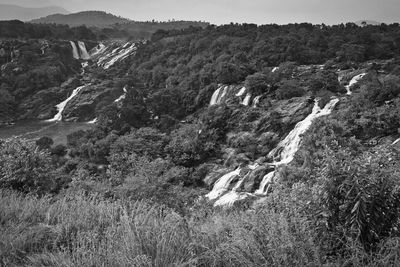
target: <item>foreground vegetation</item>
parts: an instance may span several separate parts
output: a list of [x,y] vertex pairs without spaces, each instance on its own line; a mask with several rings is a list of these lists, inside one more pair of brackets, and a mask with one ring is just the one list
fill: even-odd
[[398,266],[400,240],[396,238],[389,238],[381,242],[376,252],[367,254],[356,242],[346,242],[339,253],[327,255],[324,249],[326,240],[320,238],[318,231],[311,227],[310,221],[294,212],[295,207],[283,209],[272,209],[266,205],[247,212],[235,211],[214,211],[206,206],[200,206],[190,215],[182,216],[163,206],[152,205],[143,201],[139,202],[110,201],[97,196],[86,196],[81,193],[68,194],[55,199],[26,196],[3,189],[0,193],[0,263],[5,266],[23,265],[30,266],[263,266]]

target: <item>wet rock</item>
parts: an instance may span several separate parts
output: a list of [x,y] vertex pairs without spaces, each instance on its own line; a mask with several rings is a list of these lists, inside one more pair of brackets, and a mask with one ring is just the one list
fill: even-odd
[[231,170],[228,168],[222,168],[217,165],[214,165],[214,166],[209,173],[205,178],[203,182],[207,185],[207,186],[212,187],[219,178],[223,175],[229,172]]
[[86,121],[91,119],[94,115],[96,108],[97,104],[104,100],[106,98],[108,98],[108,102],[113,102],[114,98],[112,97],[115,90],[116,89],[108,87],[106,84],[99,84],[95,85],[89,85],[83,88],[78,95],[69,102],[68,103],[64,110],[63,115],[64,120],[72,120],[70,119],[81,121]]
[[273,105],[273,110],[280,114],[281,118],[281,122],[285,124],[295,124],[300,121],[304,119],[311,111],[313,106],[313,100],[309,97],[296,97],[286,100],[276,101]]

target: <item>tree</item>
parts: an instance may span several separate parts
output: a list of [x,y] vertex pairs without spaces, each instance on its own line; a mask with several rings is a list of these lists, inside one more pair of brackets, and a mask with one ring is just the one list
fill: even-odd
[[0,142],[0,187],[5,188],[10,188],[24,192],[33,192],[41,194],[50,192],[54,187],[54,180],[52,180],[52,171],[51,158],[48,151],[40,151],[35,144],[30,142],[16,139]]
[[48,149],[53,145],[54,141],[49,137],[42,137],[36,141],[36,145],[38,146],[40,150]]

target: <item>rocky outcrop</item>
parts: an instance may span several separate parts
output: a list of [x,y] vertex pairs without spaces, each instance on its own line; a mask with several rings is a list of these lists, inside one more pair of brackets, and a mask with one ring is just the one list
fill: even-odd
[[276,111],[280,116],[282,124],[290,125],[295,124],[303,119],[311,112],[313,104],[313,99],[309,97],[296,97],[286,100],[281,100],[272,102],[270,109]]
[[87,121],[93,119],[97,106],[100,102],[104,101],[108,104],[112,103],[114,100],[118,90],[112,87],[106,81],[105,83],[97,84],[92,85],[90,84],[86,86],[80,91],[78,95],[69,102],[68,103],[63,112],[63,120],[68,121]]
[[28,97],[23,100],[19,106],[19,109],[21,114],[18,118],[18,120],[24,120],[33,118],[41,120],[51,119],[56,112],[55,106],[64,99],[71,93],[73,89],[80,85],[79,79],[75,78],[70,78],[65,82],[58,87],[53,87],[39,91],[33,95]]

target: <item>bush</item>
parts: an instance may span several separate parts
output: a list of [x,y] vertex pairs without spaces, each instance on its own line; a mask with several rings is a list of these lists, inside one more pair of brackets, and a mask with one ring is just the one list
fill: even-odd
[[299,86],[295,81],[291,80],[285,80],[281,82],[280,82],[279,86],[275,93],[276,98],[281,100],[286,99],[290,99],[294,97],[298,97],[302,96],[306,93],[304,89]]
[[48,151],[41,151],[36,148],[36,145],[30,142],[16,139],[0,142],[0,187],[5,188],[10,188],[24,192],[46,193],[51,191],[54,186],[54,181],[51,176],[52,171],[51,158]]
[[47,137],[42,137],[36,141],[36,145],[38,146],[40,150],[47,149],[48,149],[52,146],[54,142],[51,138]]

